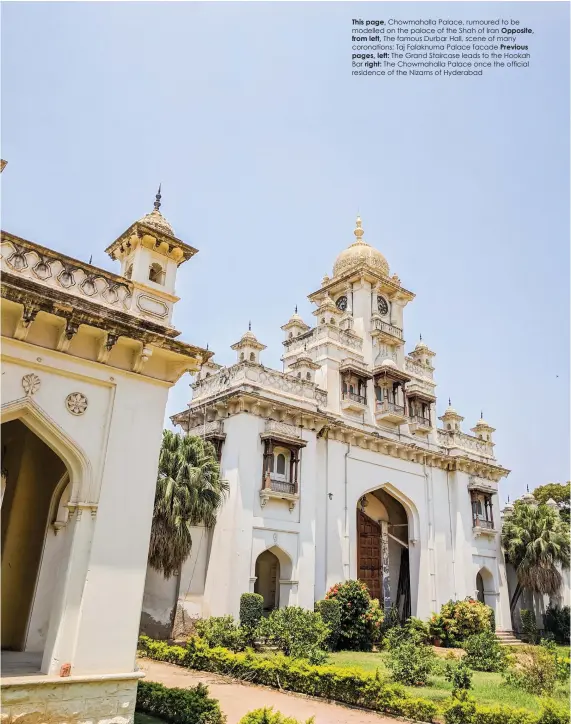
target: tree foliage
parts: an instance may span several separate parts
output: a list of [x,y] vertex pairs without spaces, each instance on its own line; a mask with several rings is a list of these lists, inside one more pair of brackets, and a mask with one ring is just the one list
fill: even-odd
[[524,588],[545,595],[556,595],[562,584],[562,578],[558,566],[568,568],[570,560],[569,528],[561,519],[557,511],[545,505],[530,505],[519,501],[515,503],[513,513],[505,520],[502,531],[502,543],[507,561],[514,566],[518,582],[510,603],[512,611]]
[[165,429],[159,460],[149,554],[149,564],[168,578],[176,572],[190,553],[192,545],[191,527],[200,524],[210,527],[214,525],[217,513],[228,491],[228,484],[220,478],[220,470],[215,450],[212,444],[198,437],[184,436]]
[[565,523],[570,524],[571,498],[571,480],[564,484],[560,483],[550,483],[537,487],[533,492],[535,499],[541,504],[546,504],[548,500],[552,499],[558,504],[560,516]]

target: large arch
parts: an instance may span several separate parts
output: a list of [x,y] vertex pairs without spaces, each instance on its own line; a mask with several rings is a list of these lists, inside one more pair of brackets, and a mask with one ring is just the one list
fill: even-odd
[[93,493],[92,484],[91,464],[86,454],[56,422],[30,397],[24,397],[2,405],[0,413],[0,423],[2,424],[15,420],[19,420],[31,430],[62,459],[68,472],[71,485],[70,500],[75,502],[92,500]]
[[[58,663],[53,660],[63,620],[63,602],[68,594],[68,568],[71,563],[76,520],[66,529],[69,502],[76,508],[89,500],[92,480],[90,463],[84,452],[54,420],[29,396],[3,405],[1,409],[3,474],[6,484],[2,504],[2,573],[4,585],[2,589],[2,649],[9,652],[3,654],[3,659],[9,659],[18,666],[19,657],[26,661],[37,660],[37,669],[46,672]],[[59,532],[57,546],[52,540]],[[94,511],[97,505],[94,501],[90,507]]]
[[385,612],[394,605],[401,621],[416,613],[420,559],[418,540],[420,536],[420,522],[417,508],[411,500],[389,482],[369,489],[356,500],[356,524],[354,537],[355,543],[352,564],[353,576],[366,582],[372,596],[378,599]]
[[499,595],[493,573],[485,565],[478,570],[476,575],[475,586],[475,590],[476,598],[490,607],[496,612],[497,599]]

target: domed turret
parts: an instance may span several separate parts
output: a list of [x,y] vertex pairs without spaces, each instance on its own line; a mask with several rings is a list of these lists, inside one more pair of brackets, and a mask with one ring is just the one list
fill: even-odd
[[246,361],[259,364],[259,353],[267,347],[259,342],[251,330],[251,324],[249,322],[248,331],[244,333],[239,341],[231,346],[231,349],[237,352],[237,361],[242,362]]
[[356,241],[346,249],[340,253],[334,263],[333,272],[334,277],[341,276],[347,272],[364,265],[385,276],[389,276],[389,266],[384,256],[376,249],[364,241],[363,237],[364,233],[361,219],[358,215],[356,222],[356,227],[354,231]]
[[444,430],[453,431],[460,431],[460,423],[465,419],[451,406],[451,401],[449,398],[449,405],[444,414],[438,418],[443,422]]
[[159,209],[161,205],[161,186],[160,184],[155,199],[153,211],[141,218],[138,223],[148,226],[168,235],[175,236],[174,231],[171,225],[161,213]]

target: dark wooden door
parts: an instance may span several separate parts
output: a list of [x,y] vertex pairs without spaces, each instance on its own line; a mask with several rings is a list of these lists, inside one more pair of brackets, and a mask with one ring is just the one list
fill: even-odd
[[382,601],[381,591],[382,571],[381,544],[381,526],[362,512],[358,511],[357,516],[358,538],[358,578],[366,583],[372,598]]

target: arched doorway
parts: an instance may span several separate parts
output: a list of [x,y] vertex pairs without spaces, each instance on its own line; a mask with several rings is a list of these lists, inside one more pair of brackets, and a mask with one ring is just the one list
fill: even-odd
[[485,603],[484,583],[482,576],[480,572],[478,572],[476,578],[476,584],[477,600],[482,603]]
[[496,612],[497,593],[493,575],[486,567],[482,567],[476,575],[476,596],[478,600],[490,607]]
[[[33,650],[40,653],[45,643],[51,601],[37,593],[41,569],[49,564],[50,570],[44,570],[43,579],[54,581],[60,562],[59,556],[52,556],[48,562],[44,554],[50,520],[50,513],[53,509],[55,495],[60,498],[67,485],[67,471],[65,463],[49,446],[18,418],[2,424],[2,469],[5,485],[1,513],[1,574],[3,584],[1,598],[1,646],[4,651],[29,651],[28,641],[34,639]],[[39,612],[36,618],[42,622],[43,630],[30,637],[30,623],[34,611]]]
[[359,500],[357,510],[357,577],[366,583],[372,597],[378,600],[385,611],[389,610],[392,606],[396,607],[400,620],[405,621],[411,614],[411,598],[409,552],[409,526],[407,513],[403,505],[385,490],[379,489],[368,493]]
[[265,550],[256,558],[255,573],[256,578],[254,586],[254,592],[263,596],[264,602],[264,612],[268,613],[279,607],[280,569],[280,562],[276,555],[269,550]]

